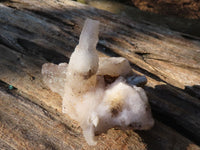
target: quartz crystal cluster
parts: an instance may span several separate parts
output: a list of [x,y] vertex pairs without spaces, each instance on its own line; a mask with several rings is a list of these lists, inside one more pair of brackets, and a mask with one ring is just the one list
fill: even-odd
[[95,135],[104,132],[113,127],[118,127],[125,130],[128,126],[134,129],[144,130],[149,129],[153,126],[154,122],[151,113],[151,111],[145,91],[140,87],[135,85],[146,82],[146,78],[142,76],[137,77],[133,75],[131,67],[129,63],[125,58],[119,57],[100,57],[99,59],[96,49],[96,45],[98,41],[99,25],[98,21],[87,19],[85,22],[83,29],[80,36],[79,42],[71,56],[69,63],[61,63],[58,65],[50,63],[47,63],[42,66],[43,81],[52,91],[57,93],[63,98],[62,107],[62,111],[67,114],[73,119],[79,122],[86,140],[89,145],[95,145],[96,143]]

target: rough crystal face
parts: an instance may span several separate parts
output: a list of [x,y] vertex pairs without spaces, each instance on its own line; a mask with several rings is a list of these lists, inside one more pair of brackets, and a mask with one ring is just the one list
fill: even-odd
[[114,77],[123,76],[127,75],[132,72],[132,69],[129,64],[128,60],[122,57],[100,57],[99,60],[99,66],[97,74],[100,75],[108,75]]
[[44,82],[52,91],[57,93],[62,96],[64,95],[64,83],[66,82],[66,78],[67,68],[68,64],[66,63],[61,63],[58,65],[50,63],[45,63],[47,64],[43,64],[42,69],[43,80]]
[[[137,76],[133,75],[131,67],[126,59],[121,57],[114,57],[110,58],[106,57],[98,58],[96,50],[96,45],[98,40],[99,22],[87,18],[80,36],[79,43],[72,54],[70,59],[69,64],[63,63],[57,65],[50,63],[45,63],[42,67],[43,82],[54,92],[60,94],[63,99],[62,108],[63,113],[67,113],[71,118],[79,122],[85,138],[89,145],[96,145],[95,133],[102,133],[113,127],[122,127],[123,129],[131,125],[133,129],[145,130],[150,129],[154,123],[151,113],[151,111],[145,91],[140,87],[135,86],[141,84],[145,84],[147,81],[144,76]],[[108,82],[105,77],[113,79]]]

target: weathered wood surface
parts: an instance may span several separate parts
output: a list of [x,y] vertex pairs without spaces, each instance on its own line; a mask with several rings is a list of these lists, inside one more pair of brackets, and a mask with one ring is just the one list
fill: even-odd
[[[200,81],[200,42],[198,37],[194,37],[149,24],[140,24],[103,11],[98,10],[75,2],[63,0],[56,1],[46,0],[4,0],[0,5],[0,111],[0,149],[109,149],[112,147],[114,149],[153,149],[200,149],[194,142],[200,144],[200,93],[199,89]],[[155,126],[152,130],[143,132],[125,131],[110,129],[107,134],[99,135],[98,145],[94,147],[89,147],[85,142],[77,123],[71,120],[68,116],[61,113],[61,98],[56,94],[51,92],[42,82],[40,70],[43,63],[50,62],[58,63],[67,61],[77,42],[84,20],[88,17],[101,21],[100,40],[97,48],[100,55],[117,56],[121,55],[127,58],[132,64],[137,73],[146,75],[148,79],[148,83],[145,87],[149,97],[150,102],[152,106],[153,114],[157,120]],[[14,86],[17,89],[11,90],[7,89],[9,84]]]

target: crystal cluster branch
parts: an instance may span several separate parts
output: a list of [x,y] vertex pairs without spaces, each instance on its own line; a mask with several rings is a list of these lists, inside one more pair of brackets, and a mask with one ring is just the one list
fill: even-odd
[[98,41],[99,25],[98,21],[87,19],[85,22],[83,29],[80,36],[79,42],[71,56],[69,63],[62,63],[58,65],[47,63],[42,66],[43,81],[52,91],[58,93],[63,98],[62,107],[62,111],[67,114],[73,119],[79,122],[86,140],[89,145],[93,145],[97,144],[95,135],[104,132],[113,127],[120,127],[124,129],[131,126],[133,129],[144,130],[150,129],[154,124],[154,119],[152,118],[150,106],[145,92],[142,88],[137,86],[137,85],[146,83],[146,78],[143,76],[137,76],[133,74],[128,60],[122,57],[100,57],[99,59],[96,49],[96,45]]

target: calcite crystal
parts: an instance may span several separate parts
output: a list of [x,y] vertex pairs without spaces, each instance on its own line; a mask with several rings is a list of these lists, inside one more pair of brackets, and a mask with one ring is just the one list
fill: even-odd
[[[43,81],[52,91],[58,93],[63,98],[62,109],[63,113],[67,113],[71,118],[79,122],[86,140],[89,145],[94,145],[97,143],[95,139],[96,138],[95,134],[99,134],[113,127],[120,127],[124,129],[131,126],[133,129],[146,130],[151,128],[154,123],[147,97],[144,91],[141,87],[138,87],[134,84],[145,83],[147,78],[140,76],[138,79],[135,75],[133,76],[131,67],[126,59],[121,57],[106,57],[98,58],[96,50],[96,45],[98,41],[99,25],[98,21],[87,19],[80,36],[79,42],[71,56],[69,63],[62,63],[58,65],[47,63],[43,65],[42,69]],[[111,80],[105,80],[109,77]]]

